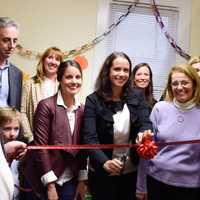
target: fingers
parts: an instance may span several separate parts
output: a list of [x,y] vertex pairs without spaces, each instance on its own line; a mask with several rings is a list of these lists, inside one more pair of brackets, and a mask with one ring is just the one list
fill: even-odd
[[136,144],[140,144],[144,141],[142,140],[152,140],[153,139],[153,135],[154,135],[151,130],[146,130],[143,132],[139,132],[137,137],[136,140]]
[[17,158],[17,159],[24,155],[25,155],[26,151],[27,151],[26,149],[27,145],[25,143],[18,141],[12,141],[10,142],[9,142],[4,145],[5,149],[5,151],[9,160],[11,160]]
[[119,175],[123,167],[123,163],[119,160],[115,158],[116,159],[109,160],[105,162],[103,166],[105,170],[109,172],[110,173],[112,173],[112,175]]
[[16,154],[15,159],[18,160],[25,156],[25,155],[27,151],[27,149],[19,149]]

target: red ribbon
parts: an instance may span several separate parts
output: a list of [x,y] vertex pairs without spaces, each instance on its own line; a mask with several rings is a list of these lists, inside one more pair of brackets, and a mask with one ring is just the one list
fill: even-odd
[[[186,144],[200,144],[200,140],[187,140],[183,141],[167,142],[155,142],[153,141],[149,138],[144,138],[141,144],[140,145],[136,144],[94,144],[72,145],[31,145],[27,146],[27,149],[30,150],[63,150],[67,149],[71,150],[92,149],[105,149],[124,148],[137,148],[138,155],[146,159],[150,159],[152,158],[156,155],[157,151],[157,146],[177,145]],[[30,192],[33,190],[28,188],[28,189],[15,185],[19,190],[26,192]]]
[[[46,150],[61,150],[68,149],[72,150],[79,149],[77,150],[86,149],[106,149],[123,148],[137,148],[140,146],[137,144],[85,144],[77,145],[73,144],[71,145],[31,145],[27,146],[27,149],[30,150],[39,150],[37,149]],[[200,139],[196,139],[198,140],[188,140],[178,141],[160,142],[154,142],[155,145],[158,146],[178,145],[185,144],[200,144]],[[144,144],[144,142],[141,143]],[[146,142],[145,146],[147,144]]]
[[85,144],[79,145],[71,144],[69,145],[35,145],[33,146],[31,145],[26,148],[29,150],[39,150],[37,149],[46,150],[67,150],[65,149],[71,150],[75,150],[92,149],[106,149],[123,148],[136,148],[139,146],[136,144]]

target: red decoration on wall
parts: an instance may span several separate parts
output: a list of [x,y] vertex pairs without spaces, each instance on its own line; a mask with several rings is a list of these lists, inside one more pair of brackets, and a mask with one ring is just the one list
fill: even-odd
[[86,69],[88,66],[88,62],[85,56],[81,55],[78,55],[74,57],[74,60],[80,64],[78,65],[80,65],[82,70]]

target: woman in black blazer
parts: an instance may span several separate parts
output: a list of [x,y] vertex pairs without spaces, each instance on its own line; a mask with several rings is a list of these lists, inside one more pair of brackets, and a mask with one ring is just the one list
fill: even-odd
[[[138,133],[152,128],[151,122],[149,120],[149,110],[142,94],[135,90],[131,90],[131,71],[132,65],[129,57],[124,52],[114,52],[106,58],[96,82],[96,91],[88,96],[86,100],[82,131],[83,131],[83,140],[85,144],[123,144],[134,143]],[[138,156],[136,150],[137,149],[122,148],[118,149],[89,149],[89,187],[94,200],[135,200],[135,189],[137,173]]]

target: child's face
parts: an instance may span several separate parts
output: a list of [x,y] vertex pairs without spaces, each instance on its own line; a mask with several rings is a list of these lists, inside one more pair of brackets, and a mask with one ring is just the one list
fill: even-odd
[[7,143],[7,142],[15,140],[18,136],[19,132],[19,121],[17,120],[13,120],[9,122],[4,125],[3,130],[3,134],[4,142]]

